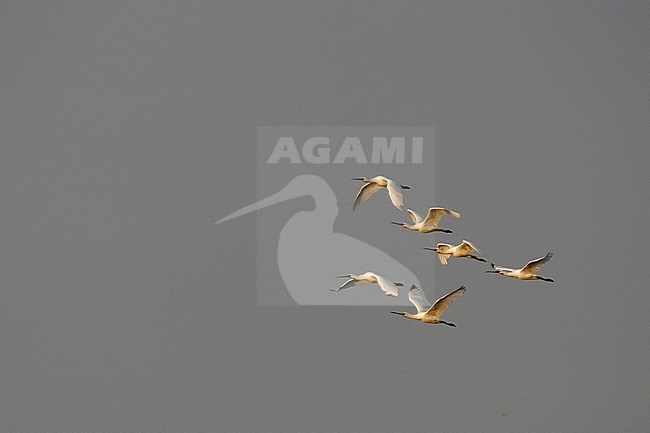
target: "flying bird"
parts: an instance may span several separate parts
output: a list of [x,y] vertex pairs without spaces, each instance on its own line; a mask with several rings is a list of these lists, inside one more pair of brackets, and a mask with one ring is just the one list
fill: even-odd
[[456,218],[460,218],[462,216],[458,212],[444,208],[438,207],[433,207],[428,210],[427,216],[424,219],[415,212],[407,208],[407,212],[414,224],[410,225],[408,223],[391,221],[392,224],[399,225],[406,229],[420,232],[421,233],[429,233],[437,231],[448,233],[453,233],[452,230],[439,228],[438,225],[443,215],[450,215]]
[[472,254],[475,252],[479,252],[477,248],[468,241],[464,240],[458,245],[454,246],[444,243],[438,243],[435,248],[423,248],[426,250],[430,250],[436,252],[441,263],[445,266],[448,262],[448,258],[452,256],[461,258],[463,257],[483,262],[487,262],[485,259]]
[[404,204],[402,189],[412,189],[406,185],[400,185],[393,180],[384,176],[378,176],[371,178],[362,177],[351,179],[365,182],[365,185],[361,187],[357,195],[354,203],[352,207],[353,212],[358,206],[368,200],[370,197],[383,188],[387,188],[390,199],[394,206],[401,211]]
[[541,280],[549,282],[554,282],[553,279],[540,276],[535,274],[542,266],[550,260],[553,255],[550,251],[546,256],[530,261],[526,265],[519,269],[512,269],[500,266],[496,266],[491,262],[492,270],[485,271],[488,273],[494,273],[509,277],[517,278],[523,280]]
[[400,282],[392,282],[377,274],[372,272],[367,272],[360,275],[350,274],[339,276],[334,278],[349,278],[346,282],[336,289],[330,289],[335,292],[347,289],[359,284],[377,283],[386,296],[398,297],[398,287],[402,287],[405,285]]
[[440,298],[430,307],[425,297],[417,286],[413,285],[409,291],[409,301],[416,307],[418,312],[414,315],[407,312],[391,312],[391,313],[400,315],[410,319],[417,320],[426,323],[436,324],[441,323],[455,328],[455,324],[441,320],[440,318],[454,300],[462,295],[466,290],[464,285]]

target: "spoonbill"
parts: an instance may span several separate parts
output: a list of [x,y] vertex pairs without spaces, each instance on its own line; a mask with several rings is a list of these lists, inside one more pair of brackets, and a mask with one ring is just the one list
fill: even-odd
[[412,189],[406,185],[400,185],[393,180],[384,176],[378,176],[371,178],[362,177],[351,179],[365,182],[365,185],[360,188],[352,208],[352,212],[361,204],[368,200],[370,197],[383,188],[387,188],[390,199],[394,206],[401,211],[404,203],[402,191],[404,189]]
[[526,265],[519,269],[512,269],[500,266],[495,266],[492,262],[491,265],[493,269],[485,272],[487,273],[494,273],[509,277],[517,278],[523,280],[541,280],[553,283],[553,279],[540,276],[535,274],[542,266],[550,260],[553,255],[550,251],[546,256],[533,260],[529,261]]
[[417,309],[417,314],[411,314],[407,312],[391,312],[391,313],[400,315],[410,319],[417,320],[426,323],[436,324],[441,323],[449,326],[456,327],[454,323],[447,322],[440,319],[442,315],[456,298],[460,297],[466,290],[465,285],[441,297],[430,307],[425,297],[417,286],[414,284],[409,291],[409,300]]
[[368,272],[359,275],[353,274],[349,274],[336,277],[334,278],[349,278],[346,282],[336,289],[330,289],[335,292],[347,289],[359,284],[374,283],[378,284],[383,292],[388,296],[397,297],[398,295],[398,287],[402,287],[405,285],[400,282],[391,282],[380,275],[372,272]]
[[450,215],[456,218],[460,218],[462,216],[458,212],[444,208],[438,207],[433,207],[428,210],[426,218],[423,218],[415,212],[408,208],[407,211],[414,225],[409,225],[408,223],[391,221],[392,224],[400,225],[406,229],[420,232],[421,233],[429,233],[437,231],[447,233],[453,233],[451,230],[439,228],[438,225],[443,215]]
[[[257,221],[244,222],[241,229],[252,230],[250,241],[257,241],[257,267],[266,271],[258,273],[258,283],[257,302],[263,305],[285,305],[292,302],[303,305],[393,305],[407,302],[405,297],[391,298],[383,296],[368,297],[364,291],[350,291],[344,296],[332,296],[330,290],[332,276],[340,274],[340,269],[382,269],[383,275],[390,275],[400,281],[418,281],[417,277],[404,265],[383,251],[361,240],[343,233],[334,232],[334,222],[339,212],[336,195],[324,179],[315,175],[297,175],[277,192],[220,219],[216,224],[223,224],[227,221],[257,211],[261,211]],[[285,222],[271,219],[261,209],[303,196],[312,197],[315,205],[308,210],[298,210]],[[270,284],[269,272],[275,268],[279,271],[280,284]],[[267,183],[260,188],[272,188]]]
[[454,246],[444,243],[438,243],[435,248],[423,248],[426,250],[430,250],[436,252],[442,265],[447,265],[449,257],[453,256],[456,257],[463,257],[483,262],[487,262],[484,258],[478,257],[472,254],[474,252],[479,252],[478,249],[467,240],[463,240],[459,245]]

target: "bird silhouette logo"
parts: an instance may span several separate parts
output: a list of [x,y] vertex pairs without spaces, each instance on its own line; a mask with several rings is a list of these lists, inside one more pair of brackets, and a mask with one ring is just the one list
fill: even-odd
[[[256,213],[255,238],[258,246],[256,273],[257,279],[257,304],[262,305],[409,305],[408,287],[419,282],[415,274],[379,234],[390,229],[390,215],[405,212],[409,186],[397,181],[406,172],[428,186],[427,191],[431,196],[433,180],[433,163],[432,159],[433,127],[367,126],[262,126],[257,128],[257,200],[215,222],[221,227],[231,220],[252,213]],[[308,209],[301,200],[299,209],[286,203],[283,208],[292,210],[288,216],[278,205],[302,197],[310,197],[315,205]],[[332,186],[340,187],[343,180],[349,183],[341,206]],[[346,233],[334,227],[337,220],[337,225],[364,221],[363,225]],[[377,286],[381,289],[375,296],[368,296]],[[345,274],[347,281],[335,280]],[[380,175],[383,170],[392,177]],[[350,275],[360,277],[351,280]]]

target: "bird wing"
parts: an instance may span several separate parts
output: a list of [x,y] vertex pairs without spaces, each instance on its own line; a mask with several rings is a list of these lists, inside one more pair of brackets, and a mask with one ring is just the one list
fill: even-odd
[[374,183],[370,182],[361,187],[357,195],[354,203],[352,208],[353,212],[358,206],[366,201],[373,195],[382,188],[382,187]]
[[512,272],[514,271],[514,269],[501,266],[495,265],[492,262],[491,265],[494,270],[499,270],[503,271]]
[[457,212],[444,208],[434,207],[429,209],[425,220],[429,226],[430,225],[437,226],[441,219],[443,215],[449,214],[459,219],[461,215]]
[[403,194],[401,186],[391,179],[389,179],[387,184],[387,188],[389,193],[390,198],[394,206],[401,210],[404,204]]
[[[449,257],[451,256],[451,254],[439,253],[438,252],[438,257],[442,265],[447,265]],[[437,247],[440,251],[446,251],[450,249],[451,245],[444,243],[439,243],[438,242]]]
[[379,275],[375,275],[377,279],[378,284],[384,293],[388,296],[397,297],[398,295],[398,289],[396,285],[392,282]]
[[462,295],[466,291],[465,286],[461,286],[461,287],[445,295],[437,300],[426,312],[425,317],[430,316],[438,318],[444,313],[454,300]]
[[424,295],[418,287],[414,284],[409,291],[408,297],[410,302],[417,308],[418,313],[426,311],[429,307],[429,303]]
[[461,244],[458,247],[458,251],[466,255],[471,253],[474,252],[479,252],[477,248],[469,242],[465,240],[463,240]]
[[422,217],[418,214],[410,209],[407,209],[407,212],[414,224],[417,224],[421,222],[422,221]]
[[354,286],[359,282],[353,279],[350,279],[348,280],[336,289],[332,289],[332,291],[338,292],[339,291],[347,289]]
[[524,271],[532,272],[533,273],[540,269],[543,265],[551,259],[553,255],[550,251],[546,256],[533,260],[532,260],[525,265],[522,269]]

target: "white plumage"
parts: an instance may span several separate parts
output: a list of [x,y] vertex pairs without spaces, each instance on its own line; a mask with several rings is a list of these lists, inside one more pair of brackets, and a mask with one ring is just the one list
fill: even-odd
[[400,185],[393,180],[384,176],[377,176],[372,178],[368,178],[364,177],[351,179],[365,182],[366,184],[360,188],[352,208],[353,212],[361,204],[368,200],[370,197],[383,188],[387,188],[389,195],[391,201],[396,208],[402,210],[404,203],[402,189],[410,189],[410,187],[405,185]]
[[420,232],[421,233],[429,233],[437,231],[448,233],[452,233],[451,230],[440,228],[438,225],[441,219],[445,215],[450,215],[456,218],[460,218],[462,216],[458,212],[444,208],[438,207],[433,207],[429,209],[425,218],[423,218],[415,212],[410,209],[406,209],[413,223],[412,225],[402,222],[390,222],[401,226],[406,229]]
[[550,251],[546,256],[530,261],[526,265],[519,269],[513,269],[495,265],[491,263],[493,270],[485,271],[488,273],[494,273],[509,277],[525,280],[541,280],[549,282],[554,282],[553,279],[541,276],[535,274],[540,268],[552,258],[553,255]]
[[472,259],[483,262],[486,262],[486,260],[473,254],[475,252],[479,252],[477,248],[467,240],[463,240],[459,245],[454,246],[444,243],[438,243],[436,248],[424,248],[424,249],[436,252],[440,261],[443,265],[447,265],[448,259],[452,256],[461,258],[463,257]]
[[335,278],[348,278],[348,280],[339,287],[335,289],[330,289],[335,292],[347,289],[359,284],[377,283],[386,296],[398,297],[398,287],[402,287],[404,283],[398,282],[392,282],[381,276],[373,272],[368,272],[358,275],[354,274],[342,275]]
[[409,292],[409,299],[418,311],[415,315],[407,312],[390,312],[407,318],[420,321],[424,323],[438,324],[441,323],[455,328],[455,324],[441,320],[442,314],[446,311],[453,301],[466,292],[465,285],[441,297],[430,307],[424,295],[416,285],[413,285]]

